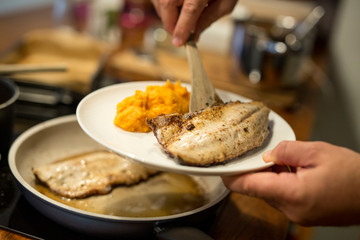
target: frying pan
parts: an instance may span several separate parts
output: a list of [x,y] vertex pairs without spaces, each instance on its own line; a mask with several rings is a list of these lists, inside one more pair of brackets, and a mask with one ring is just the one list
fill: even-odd
[[[30,204],[44,215],[56,222],[67,227],[77,231],[95,236],[138,238],[146,236],[148,239],[156,236],[161,239],[163,235],[173,232],[177,232],[173,226],[187,226],[191,227],[196,226],[214,216],[229,192],[223,184],[220,177],[208,177],[192,176],[196,181],[200,181],[205,188],[209,199],[207,203],[196,209],[178,214],[158,217],[122,217],[103,214],[93,213],[75,208],[56,201],[38,192],[35,187],[35,179],[32,172],[32,167],[47,164],[74,155],[86,152],[103,149],[104,148],[94,141],[83,132],[77,122],[75,115],[70,115],[53,119],[39,124],[29,129],[18,137],[14,142],[9,151],[9,166],[24,196]],[[185,234],[189,234],[188,229]],[[198,233],[203,236],[203,232]]]

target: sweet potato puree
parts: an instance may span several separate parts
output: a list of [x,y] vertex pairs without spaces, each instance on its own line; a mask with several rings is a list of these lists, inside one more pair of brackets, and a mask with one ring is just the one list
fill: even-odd
[[117,104],[117,113],[114,120],[115,125],[127,131],[134,132],[149,132],[150,129],[146,122],[146,119],[151,119],[161,114],[180,113],[185,113],[189,111],[189,104],[190,94],[185,87],[182,87],[178,81],[174,84],[168,81],[162,86],[153,86],[151,85],[147,86],[146,91],[136,90],[134,95],[126,98],[124,100]]

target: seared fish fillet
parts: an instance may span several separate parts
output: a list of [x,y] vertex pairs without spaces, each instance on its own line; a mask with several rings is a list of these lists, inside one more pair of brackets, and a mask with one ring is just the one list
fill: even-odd
[[33,172],[38,180],[46,185],[54,192],[62,196],[70,198],[82,198],[96,194],[105,194],[110,192],[114,186],[119,184],[130,185],[135,184],[142,180],[146,180],[150,176],[156,173],[156,171],[151,169],[146,168],[141,165],[125,159],[113,153],[105,151],[97,151],[76,156],[60,161],[52,163],[48,165],[33,168]]
[[259,102],[242,103],[238,101],[223,104],[218,106],[210,107],[198,112],[188,113],[183,115],[177,114],[162,115],[147,121],[158,141],[163,147],[165,151],[185,164],[197,166],[207,166],[222,163],[228,160],[236,157],[250,150],[260,146],[266,138],[269,132],[268,127],[268,116],[270,111],[263,103]]

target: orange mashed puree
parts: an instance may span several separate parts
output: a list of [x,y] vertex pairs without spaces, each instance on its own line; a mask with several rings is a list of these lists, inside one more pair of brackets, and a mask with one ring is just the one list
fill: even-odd
[[117,113],[114,120],[114,124],[124,130],[132,132],[148,132],[151,130],[145,120],[154,118],[161,114],[180,113],[185,113],[189,111],[189,104],[190,94],[185,87],[182,87],[178,81],[174,84],[168,81],[162,86],[153,86],[151,85],[147,86],[146,91],[136,90],[134,95],[126,98],[124,100],[117,104]]

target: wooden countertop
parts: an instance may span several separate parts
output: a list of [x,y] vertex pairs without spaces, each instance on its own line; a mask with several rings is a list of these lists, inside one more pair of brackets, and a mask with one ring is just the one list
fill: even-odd
[[[314,93],[316,89],[311,83],[300,92],[291,90],[287,91],[279,90],[275,91],[267,88],[260,89],[248,84],[246,80],[234,67],[234,62],[231,58],[212,54],[202,53],[205,68],[215,87],[230,91],[268,103],[270,107],[280,115],[291,125],[294,130],[298,140],[308,140],[310,136],[315,114],[315,102]],[[289,222],[284,215],[261,200],[235,193],[231,193],[229,198],[214,225],[210,233],[213,238],[219,240],[244,239],[285,239],[287,234]],[[5,16],[0,16],[0,29],[4,33],[0,39],[0,51],[2,51],[19,39],[24,32],[38,28],[52,27],[51,7],[45,7],[44,8],[31,10],[22,13]],[[139,78],[136,80],[148,79],[149,75],[133,72],[121,71],[121,64],[116,71],[119,76]],[[181,64],[186,64],[186,60],[179,60]]]
[[24,233],[16,231],[16,230],[11,229],[0,226],[0,239],[7,240],[35,240],[37,239],[33,236],[28,235]]

